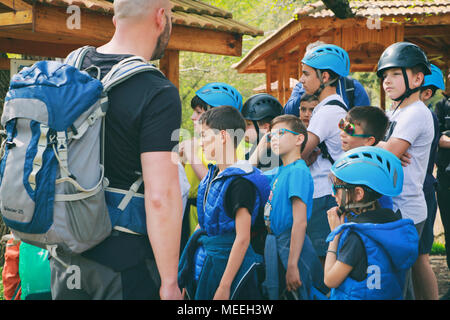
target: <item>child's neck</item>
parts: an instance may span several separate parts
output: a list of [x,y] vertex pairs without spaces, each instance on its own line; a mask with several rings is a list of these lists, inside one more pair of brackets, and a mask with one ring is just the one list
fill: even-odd
[[283,166],[286,166],[296,161],[301,159],[301,156],[300,152],[296,150],[291,150],[293,151],[286,154],[280,156],[282,160],[283,164]]
[[418,101],[420,101],[420,92],[416,92],[414,93],[403,101],[398,107],[400,109],[401,109],[410,105]]
[[231,152],[224,156],[221,160],[217,161],[217,167],[218,167],[220,172],[224,171],[227,168],[231,166],[237,162],[238,160],[237,155],[235,151]]
[[322,91],[319,96],[319,102],[321,102],[325,99],[332,95],[333,95],[337,94],[336,89],[336,87],[326,86]]

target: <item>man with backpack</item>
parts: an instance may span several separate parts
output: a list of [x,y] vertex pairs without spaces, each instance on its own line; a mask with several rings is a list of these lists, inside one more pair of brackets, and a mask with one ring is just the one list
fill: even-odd
[[[177,166],[171,159],[171,152],[178,141],[171,141],[171,134],[181,126],[181,106],[178,90],[168,79],[158,72],[145,72],[136,75],[115,87],[109,94],[110,104],[106,119],[105,146],[105,174],[110,183],[110,187],[128,190],[136,178],[135,172],[142,172],[142,177],[145,188],[139,188],[144,195],[147,235],[141,235],[125,229],[113,230],[111,235],[96,247],[83,253],[81,260],[81,290],[87,298],[110,299],[180,299],[181,295],[177,282],[182,206],[178,178]],[[141,56],[147,61],[161,58],[168,43],[171,31],[171,3],[167,0],[115,0],[114,5],[115,14],[114,19],[116,29],[111,41],[99,48],[88,52],[81,69],[94,65],[100,68],[102,75],[107,73],[116,63],[133,55]],[[55,298],[73,298],[65,288],[60,291],[68,274],[56,261],[52,261],[52,290]],[[98,276],[90,283],[84,281],[92,269],[91,276]],[[91,289],[82,287],[91,284]]]
[[98,48],[84,47],[72,52],[63,64],[53,61],[42,61],[14,76],[7,96],[1,122],[5,129],[5,143],[1,146],[4,153],[0,167],[0,211],[5,222],[22,241],[48,248],[50,253],[52,299],[181,299],[181,293],[177,281],[181,227],[182,202],[177,164],[173,159],[172,152],[179,141],[172,141],[172,135],[181,125],[181,104],[177,88],[157,69],[146,61],[160,59],[169,41],[171,30],[171,5],[169,0],[115,0],[114,5],[115,34],[108,43]]

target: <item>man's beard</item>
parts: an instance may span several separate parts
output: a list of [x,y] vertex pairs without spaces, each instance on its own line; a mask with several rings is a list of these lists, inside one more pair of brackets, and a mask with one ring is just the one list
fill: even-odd
[[149,60],[156,60],[160,59],[164,56],[164,52],[168,44],[170,37],[170,24],[169,19],[166,14],[165,16],[166,20],[166,24],[164,29],[160,36],[158,37],[156,46],[151,59]]

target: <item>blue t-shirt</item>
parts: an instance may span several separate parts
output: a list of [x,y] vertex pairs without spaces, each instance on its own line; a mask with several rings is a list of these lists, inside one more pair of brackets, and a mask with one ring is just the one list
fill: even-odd
[[270,228],[275,235],[279,235],[292,227],[293,221],[292,203],[291,201],[292,197],[298,197],[306,204],[307,210],[307,219],[311,217],[314,188],[314,183],[309,169],[304,161],[300,159],[286,166],[283,166],[264,172],[264,175],[269,178],[270,182],[271,190],[268,203],[271,209],[270,214]]

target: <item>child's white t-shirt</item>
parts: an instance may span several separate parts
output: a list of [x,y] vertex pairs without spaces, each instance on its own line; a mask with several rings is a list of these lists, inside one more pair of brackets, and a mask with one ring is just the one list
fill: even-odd
[[407,106],[387,113],[390,121],[390,125],[388,131],[388,138],[398,138],[406,141],[411,144],[407,151],[411,156],[411,162],[407,167],[403,167],[404,177],[404,181],[402,193],[398,196],[392,198],[394,210],[400,209],[403,218],[408,218],[413,220],[416,225],[427,218],[427,207],[423,191],[423,185],[428,165],[431,146],[434,136],[434,125],[432,115],[430,111],[422,101],[417,101]]
[[[340,135],[340,130],[338,126],[339,121],[343,118],[345,118],[347,112],[341,107],[336,105],[325,105],[332,100],[337,100],[345,105],[345,103],[339,95],[335,94],[324,99],[315,107],[307,130],[317,136],[320,140],[320,142],[324,141],[332,158],[336,161],[344,152],[342,149]],[[319,155],[316,161],[310,166],[310,170],[314,183],[314,191],[313,198],[319,198],[331,194],[331,182],[329,178],[330,169],[332,165],[329,160]]]

